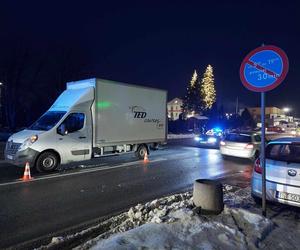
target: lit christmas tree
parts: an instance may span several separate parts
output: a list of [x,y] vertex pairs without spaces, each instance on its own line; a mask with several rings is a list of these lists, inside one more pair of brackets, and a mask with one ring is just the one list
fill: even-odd
[[214,81],[213,69],[211,65],[208,65],[205,72],[201,82],[201,93],[203,109],[206,110],[210,110],[213,106],[213,105],[216,101],[216,92],[215,88]]
[[184,96],[183,101],[183,106],[182,104],[184,118],[187,118],[188,115],[200,114],[201,112],[201,102],[200,89],[200,85],[198,79],[198,75],[195,69],[194,72],[190,82],[187,87],[186,95]]
[[198,75],[195,69],[192,77],[192,78],[190,82],[190,86],[193,87],[194,87],[196,83],[198,78]]

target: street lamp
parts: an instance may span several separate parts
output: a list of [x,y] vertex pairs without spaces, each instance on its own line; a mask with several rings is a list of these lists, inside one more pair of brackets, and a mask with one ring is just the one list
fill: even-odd
[[291,109],[287,107],[284,107],[283,110],[285,113],[288,113]]

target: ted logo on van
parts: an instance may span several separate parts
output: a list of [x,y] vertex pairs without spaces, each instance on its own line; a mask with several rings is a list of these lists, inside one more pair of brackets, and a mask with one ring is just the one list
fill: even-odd
[[154,118],[147,118],[146,119],[147,115],[146,109],[140,106],[131,106],[129,108],[132,113],[132,118],[137,119],[143,119],[145,123],[152,123],[157,125],[155,126],[159,129],[161,129],[165,126],[164,125],[160,119]]
[[145,118],[147,114],[148,113],[144,112],[134,111],[134,118]]
[[128,108],[132,111],[133,115],[133,118],[146,118],[147,114],[146,110],[142,107],[138,106],[133,106]]

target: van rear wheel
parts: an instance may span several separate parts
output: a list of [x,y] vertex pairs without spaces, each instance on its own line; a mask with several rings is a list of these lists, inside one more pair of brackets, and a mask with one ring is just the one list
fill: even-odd
[[136,157],[140,159],[144,159],[144,158],[146,151],[148,155],[148,149],[146,145],[142,144],[143,145],[140,145],[137,149],[135,153]]
[[58,155],[53,152],[48,151],[43,153],[38,157],[38,158],[36,162],[36,168],[38,172],[51,172],[55,170],[58,167],[59,163]]

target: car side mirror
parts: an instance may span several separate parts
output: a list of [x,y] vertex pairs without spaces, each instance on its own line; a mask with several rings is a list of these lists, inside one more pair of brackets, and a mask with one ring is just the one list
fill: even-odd
[[61,124],[57,129],[57,133],[63,136],[68,134],[68,130],[66,129],[65,124]]

